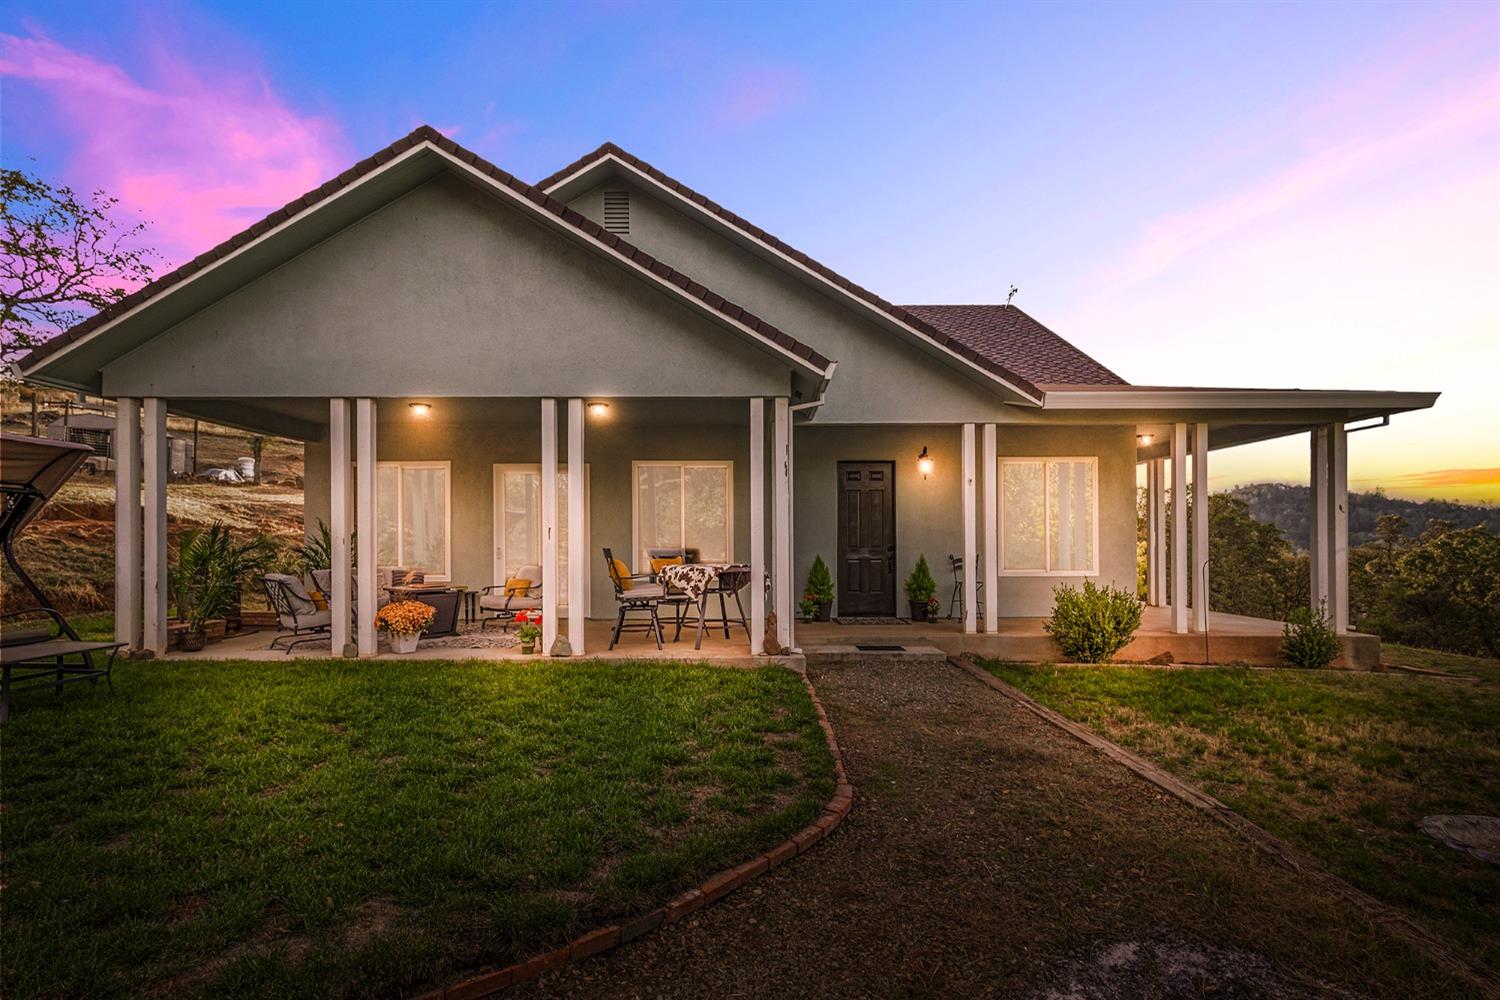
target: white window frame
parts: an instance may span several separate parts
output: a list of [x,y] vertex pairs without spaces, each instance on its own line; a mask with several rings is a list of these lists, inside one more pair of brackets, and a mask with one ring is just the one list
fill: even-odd
[[[495,587],[506,584],[505,571],[506,556],[504,550],[503,476],[510,472],[535,473],[540,480],[541,463],[495,463],[492,467],[492,535],[494,540],[492,573]],[[590,464],[586,462],[584,466],[584,493],[585,497],[584,534],[585,571],[584,576],[584,613],[587,618],[591,610],[592,561],[586,557],[591,550],[589,544],[591,520],[591,487]],[[559,603],[559,611],[567,611],[573,595],[568,593],[568,602]],[[559,523],[566,523],[567,509],[558,509]],[[559,462],[558,477],[566,475],[568,465]],[[566,578],[567,565],[559,561],[559,575]]]
[[[999,487],[997,532],[999,541],[998,577],[1090,577],[1099,575],[1099,524],[1100,490],[1097,456],[1018,456],[998,458],[997,482]],[[1079,570],[1054,570],[1050,566],[1052,552],[1051,539],[1051,514],[1050,479],[1047,466],[1052,463],[1087,463],[1092,481],[1092,566]],[[1042,479],[1043,490],[1042,507],[1044,518],[1043,552],[1046,569],[1007,569],[1005,555],[1005,465],[1010,464],[1039,464],[1043,464]]]
[[[409,469],[442,469],[445,473],[443,478],[444,486],[443,508],[444,512],[444,572],[440,574],[429,574],[424,578],[430,582],[452,582],[452,539],[453,531],[451,494],[453,485],[451,461],[419,461],[383,460],[377,462],[377,482],[379,468]],[[398,558],[404,560],[404,552],[400,551],[404,543],[402,525],[403,518],[402,501],[403,492],[400,488],[398,475],[398,487],[396,493],[396,507]],[[394,567],[381,564],[378,569],[389,569]],[[378,551],[378,538],[376,545]]]
[[[685,469],[690,468],[722,468],[726,475],[726,530],[725,563],[733,563],[735,531],[734,500],[735,488],[733,460],[698,460],[688,461],[666,460],[638,460],[632,462],[631,475],[632,518],[632,559],[633,573],[645,572],[649,567],[636,564],[641,555],[641,547],[639,539],[639,494],[640,472],[642,468],[664,467]],[[685,498],[682,504],[682,522],[680,533],[685,545],[686,521],[686,505]]]

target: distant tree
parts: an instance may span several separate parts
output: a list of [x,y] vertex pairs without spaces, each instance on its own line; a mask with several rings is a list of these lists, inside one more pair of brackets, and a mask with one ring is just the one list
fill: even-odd
[[1289,609],[1282,590],[1289,584],[1289,565],[1297,562],[1290,546],[1274,525],[1257,522],[1251,516],[1246,502],[1228,494],[1209,495],[1210,549],[1210,607],[1220,611],[1265,618],[1283,617]]
[[131,289],[150,280],[155,252],[136,244],[147,228],[143,221],[132,225],[117,218],[118,199],[97,190],[84,199],[67,186],[56,187],[20,169],[0,168],[0,360],[13,361],[50,337],[124,297]]
[[1416,543],[1397,559],[1397,571],[1389,585],[1382,633],[1388,637],[1454,651],[1500,656],[1500,538],[1481,525],[1461,530],[1435,521]]

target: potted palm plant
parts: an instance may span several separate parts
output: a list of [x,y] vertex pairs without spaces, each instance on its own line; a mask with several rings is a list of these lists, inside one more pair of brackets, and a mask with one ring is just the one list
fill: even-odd
[[235,542],[228,528],[219,521],[205,529],[193,528],[184,531],[179,541],[177,561],[169,577],[179,618],[186,626],[181,637],[181,648],[190,651],[201,650],[211,636],[222,638],[225,617],[237,609],[243,580],[250,574],[264,570],[274,555],[274,546],[263,533],[245,542]]
[[937,586],[924,555],[919,555],[916,565],[904,584],[909,603],[911,620],[916,621],[928,621],[932,610],[936,603],[936,592]]

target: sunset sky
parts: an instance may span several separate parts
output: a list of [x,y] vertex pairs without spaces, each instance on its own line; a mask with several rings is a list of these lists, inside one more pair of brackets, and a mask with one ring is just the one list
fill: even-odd
[[[426,121],[525,179],[536,180],[609,138],[887,298],[906,303],[1002,301],[1013,283],[1021,306],[1135,383],[1442,390],[1437,408],[1351,438],[1351,487],[1415,496],[1500,500],[1500,4],[916,5],[664,5],[624,2],[573,5],[22,3],[0,7],[0,160],[82,188],[104,187],[152,223],[152,240],[171,265],[191,257]],[[1214,453],[1213,487],[1266,479],[1306,481],[1306,439],[1300,438]]]

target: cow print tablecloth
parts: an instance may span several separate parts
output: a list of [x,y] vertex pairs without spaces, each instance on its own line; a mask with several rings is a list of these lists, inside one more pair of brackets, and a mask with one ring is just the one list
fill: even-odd
[[749,568],[742,564],[716,565],[715,564],[676,564],[664,566],[658,573],[658,580],[667,588],[679,590],[685,593],[694,601],[700,601],[705,594],[711,590],[722,574],[733,572],[747,572]]

